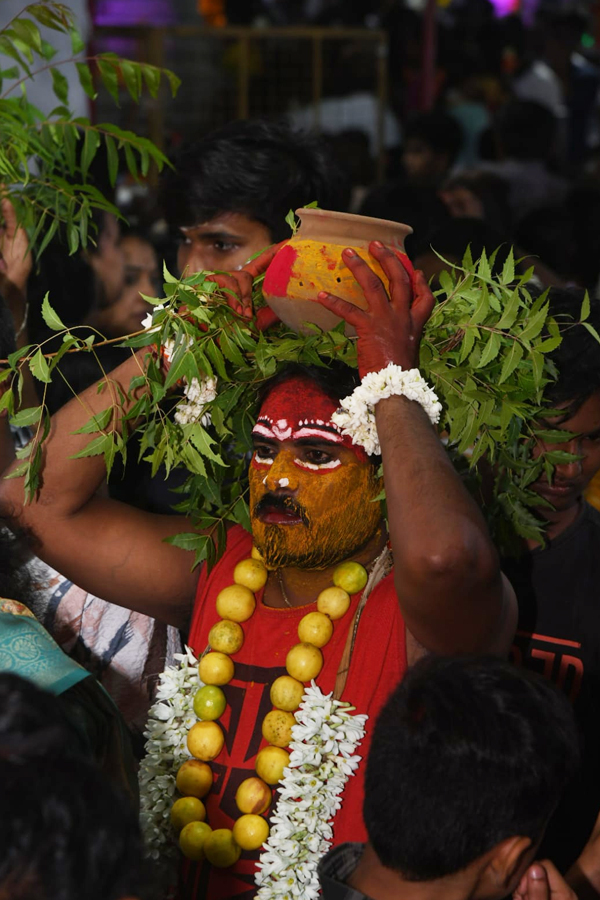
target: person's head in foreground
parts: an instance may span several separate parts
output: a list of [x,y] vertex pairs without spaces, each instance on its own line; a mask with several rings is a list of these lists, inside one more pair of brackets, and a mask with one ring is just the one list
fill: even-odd
[[96,766],[74,753],[72,736],[55,698],[26,680],[10,674],[1,674],[0,679],[0,900],[129,900],[141,896],[142,870],[141,839],[136,815],[129,802],[124,799]]
[[339,363],[327,368],[305,367],[291,364],[267,385],[253,433],[254,451],[249,472],[252,531],[255,542],[269,568],[277,568],[283,564],[304,569],[322,569],[349,558],[381,540],[382,524],[380,504],[372,501],[381,491],[376,465],[380,459],[373,460],[332,422],[331,417],[339,406],[339,399],[352,393],[357,381],[357,371]]
[[340,210],[347,206],[347,186],[326,139],[293,130],[288,124],[263,120],[233,122],[184,147],[174,161],[176,171],[165,174],[162,188],[163,208],[170,228],[179,232],[178,267],[187,274],[202,271],[239,269],[252,256],[271,244],[290,237],[290,229],[285,220],[288,212],[316,201],[321,208]]
[[355,889],[376,900],[419,893],[431,896],[433,882],[445,887],[444,896],[477,900],[499,900],[514,891],[534,859],[548,820],[578,761],[578,741],[570,702],[548,682],[497,657],[427,657],[411,668],[382,710],[375,725],[366,771],[364,817],[369,840],[354,870],[346,873],[345,880]]
[[[581,508],[582,494],[595,474],[600,470],[600,344],[594,335],[582,324],[578,324],[584,296],[584,290],[550,288],[550,314],[557,320],[563,336],[562,342],[550,357],[558,371],[558,380],[549,384],[545,391],[544,398],[563,413],[557,417],[549,417],[540,423],[545,428],[572,432],[574,436],[570,440],[554,443],[548,441],[534,450],[538,456],[542,449],[565,451],[581,458],[556,465],[552,481],[542,474],[532,487],[551,507],[540,507],[537,512],[549,521],[549,536],[554,537],[573,522]],[[587,323],[600,334],[600,301],[591,299],[591,311]]]

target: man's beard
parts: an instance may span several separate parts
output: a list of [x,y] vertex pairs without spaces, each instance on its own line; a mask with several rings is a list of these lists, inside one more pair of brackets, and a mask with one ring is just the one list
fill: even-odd
[[[293,497],[283,497],[270,493],[263,496],[252,510],[252,529],[255,543],[269,569],[292,567],[296,568],[322,570],[351,557],[365,547],[375,534],[380,522],[380,504],[367,501],[366,507],[362,503],[352,511],[346,506],[342,509],[334,509],[313,521],[304,508]],[[301,519],[299,523],[284,525],[263,523],[257,516],[268,507],[270,510],[293,513]]]

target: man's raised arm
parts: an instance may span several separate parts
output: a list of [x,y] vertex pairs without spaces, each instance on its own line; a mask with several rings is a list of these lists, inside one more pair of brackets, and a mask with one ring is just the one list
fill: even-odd
[[[408,631],[419,645],[435,652],[507,651],[513,634],[516,620],[516,604],[512,590],[501,574],[498,558],[479,509],[462,484],[421,404],[396,394],[378,402],[375,407],[376,424],[382,454],[391,543],[394,557],[395,585]],[[362,377],[394,363],[406,370],[418,367],[420,334],[435,302],[422,273],[416,272],[412,283],[397,255],[377,242],[370,244],[370,252],[382,267],[391,284],[389,295],[380,279],[353,250],[345,250],[342,256],[366,295],[368,307],[365,311],[323,292],[317,301],[352,325],[357,331],[359,371]]]
[[[25,504],[23,478],[0,478],[0,514],[11,526],[25,529],[33,537],[35,550],[42,559],[89,592],[109,601],[144,613],[180,627],[185,627],[190,614],[199,572],[191,572],[191,557],[189,553],[164,542],[164,538],[190,528],[183,517],[154,515],[96,494],[107,478],[103,455],[72,459],[90,440],[90,434],[73,434],[94,415],[107,408],[118,390],[126,397],[131,378],[143,373],[146,350],[138,352],[111,373],[100,391],[93,385],[68,403],[53,416],[50,436],[45,444],[41,487],[34,502]],[[119,413],[115,413],[114,427],[120,429]],[[133,404],[133,399],[125,403],[125,410]]]

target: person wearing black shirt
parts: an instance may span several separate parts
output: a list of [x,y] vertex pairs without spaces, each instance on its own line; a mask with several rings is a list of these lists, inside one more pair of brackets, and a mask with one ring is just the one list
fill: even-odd
[[[525,553],[518,558],[503,558],[501,567],[515,589],[519,607],[519,622],[512,652],[513,661],[545,676],[563,690],[572,702],[582,739],[583,761],[549,825],[541,851],[564,872],[574,862],[591,834],[600,804],[600,513],[584,501],[583,492],[600,467],[600,343],[582,324],[574,324],[563,331],[563,341],[552,356],[559,373],[558,380],[547,387],[544,397],[565,414],[546,423],[548,428],[573,432],[571,439],[545,447],[575,454],[579,459],[556,466],[551,484],[544,475],[532,486],[553,508],[542,506],[536,511],[548,522],[545,547],[529,541]],[[584,292],[550,289],[550,310],[563,329],[569,320],[578,322]],[[600,332],[600,301],[593,301],[589,324]]]

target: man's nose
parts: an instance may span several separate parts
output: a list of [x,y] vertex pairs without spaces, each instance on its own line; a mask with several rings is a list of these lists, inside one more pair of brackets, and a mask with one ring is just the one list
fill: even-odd
[[285,489],[289,491],[295,491],[298,486],[297,474],[298,470],[294,463],[295,455],[293,451],[283,450],[278,453],[269,469],[263,482],[269,491],[275,491],[279,489]]
[[[566,482],[578,479],[582,473],[582,458],[568,462],[557,464],[555,469],[557,480]],[[582,456],[582,447],[580,439],[576,439],[567,443],[556,447],[556,448],[577,456]]]

